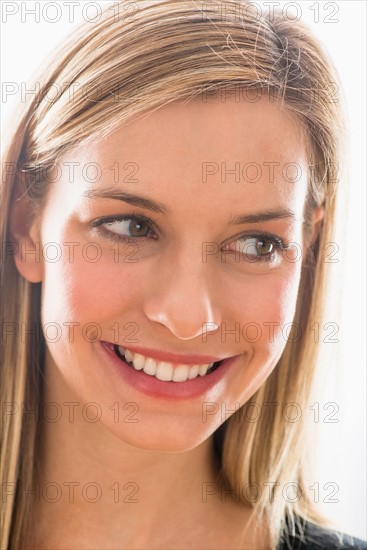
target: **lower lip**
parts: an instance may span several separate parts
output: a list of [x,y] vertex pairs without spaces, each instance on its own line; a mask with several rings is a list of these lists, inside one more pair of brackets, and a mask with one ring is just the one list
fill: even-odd
[[144,394],[152,397],[168,399],[184,399],[193,398],[205,394],[217,385],[222,383],[229,370],[236,362],[240,355],[235,356],[224,360],[220,366],[214,371],[203,377],[199,376],[197,378],[188,380],[184,382],[161,381],[154,376],[148,375],[142,371],[137,371],[117,356],[114,350],[114,345],[100,340],[97,344],[101,349],[104,355],[113,366],[117,375],[121,377],[123,381],[135,389]]

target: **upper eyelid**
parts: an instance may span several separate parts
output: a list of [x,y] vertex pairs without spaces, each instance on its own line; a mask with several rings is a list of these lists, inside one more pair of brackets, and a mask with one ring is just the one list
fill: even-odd
[[97,227],[105,223],[117,221],[136,220],[140,220],[145,222],[151,226],[151,228],[158,232],[157,227],[153,220],[143,215],[136,213],[130,213],[132,214],[120,215],[115,215],[102,217],[95,220],[91,223],[91,227]]
[[143,215],[131,214],[127,214],[129,215],[118,215],[106,216],[99,218],[98,218],[91,223],[93,227],[106,223],[114,221],[123,221],[131,219],[139,219],[147,222],[148,223],[152,223],[150,224],[155,225],[153,221],[149,218]]
[[[242,238],[245,239],[255,238],[267,240],[273,242],[278,249],[283,250],[287,250],[290,246],[280,237],[271,233],[259,231],[252,231],[248,233],[240,233],[234,237],[227,239],[223,244],[227,246],[234,242],[236,242]],[[97,227],[106,223],[116,221],[137,220],[141,220],[149,224],[154,231],[158,233],[156,226],[151,219],[143,215],[131,213],[132,214],[126,214],[102,217],[92,222],[92,227]],[[126,239],[137,239],[152,238],[150,237],[130,237],[126,236]],[[108,229],[104,229],[113,235],[115,233]]]
[[[153,220],[146,216],[137,212],[131,212],[133,213],[119,215],[105,216],[93,221],[91,225],[92,227],[96,227],[110,221],[124,221],[133,219],[136,220],[136,219],[141,220],[151,225],[154,230],[157,230],[157,227]],[[242,238],[247,238],[256,237],[270,240],[276,243],[278,246],[284,250],[290,246],[285,242],[285,240],[277,235],[264,231],[254,230],[256,231],[250,231],[247,233],[239,233],[237,237],[232,237],[229,243],[234,242]],[[115,232],[111,231],[112,235]],[[144,238],[143,236],[138,238]],[[226,239],[227,241],[230,239]]]
[[224,245],[226,245],[241,239],[254,238],[262,238],[262,239],[274,242],[277,246],[283,250],[285,250],[291,246],[288,244],[287,240],[276,234],[267,231],[255,230],[248,230],[239,233],[232,237],[225,240]]

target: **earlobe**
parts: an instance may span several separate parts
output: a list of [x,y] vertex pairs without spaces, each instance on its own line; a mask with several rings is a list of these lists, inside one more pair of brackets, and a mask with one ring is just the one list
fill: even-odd
[[12,253],[17,270],[25,279],[32,283],[38,283],[42,281],[43,277],[43,272],[42,251],[40,239],[40,233],[37,221],[32,214],[33,210],[32,205],[29,199],[26,195],[22,196],[18,193],[13,202],[10,212],[10,230],[11,242],[8,246]]

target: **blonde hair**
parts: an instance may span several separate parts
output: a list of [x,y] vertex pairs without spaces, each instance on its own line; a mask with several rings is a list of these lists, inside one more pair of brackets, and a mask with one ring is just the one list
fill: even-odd
[[[83,141],[106,135],[125,121],[174,101],[187,101],[224,90],[267,93],[296,114],[307,137],[310,169],[307,209],[324,204],[326,214],[315,242],[303,263],[298,303],[294,323],[301,335],[290,334],[282,356],[273,372],[249,402],[227,420],[214,434],[222,485],[233,490],[240,486],[272,484],[270,492],[255,503],[241,491],[241,501],[252,508],[256,526],[264,522],[269,532],[271,548],[276,548],[288,521],[289,533],[294,533],[297,517],[327,525],[310,498],[305,484],[304,457],[309,431],[304,415],[298,423],[286,422],[282,413],[283,405],[294,401],[304,411],[310,398],[316,365],[316,346],[307,327],[321,319],[328,264],[322,261],[321,251],[332,238],[335,197],[335,167],[339,162],[342,121],[340,103],[330,98],[331,84],[337,82],[335,70],[310,30],[297,21],[289,21],[280,13],[262,14],[248,1],[211,2],[201,6],[192,0],[138,1],[133,3],[138,9],[131,15],[106,8],[99,22],[82,24],[58,50],[49,66],[41,69],[38,91],[19,117],[3,158],[2,201],[1,235],[5,256],[1,264],[1,284],[7,297],[1,312],[2,328],[14,329],[12,337],[3,338],[2,401],[8,408],[2,436],[1,462],[2,482],[10,489],[4,509],[1,548],[20,548],[27,530],[30,506],[22,497],[20,485],[30,487],[37,467],[37,422],[33,417],[24,422],[19,410],[22,404],[26,410],[37,409],[42,393],[42,374],[45,343],[43,336],[23,338],[21,326],[38,328],[40,321],[40,284],[30,284],[17,271],[12,255],[12,239],[9,228],[9,213],[17,192],[26,193],[34,207],[34,215],[40,210],[47,192],[47,178],[41,176],[65,152]],[[272,421],[263,414],[257,422],[250,422],[246,413],[254,403],[261,408],[267,403],[277,403]],[[302,498],[296,502],[285,501],[281,488],[293,481],[302,492]]]

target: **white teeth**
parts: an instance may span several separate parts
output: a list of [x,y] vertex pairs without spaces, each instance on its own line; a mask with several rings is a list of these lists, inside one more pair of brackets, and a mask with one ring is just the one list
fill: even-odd
[[121,355],[125,355],[126,351],[129,351],[127,350],[123,347],[122,346],[118,346],[118,349]]
[[173,367],[170,363],[164,362],[160,362],[157,367],[155,376],[160,380],[165,381],[170,381],[172,380],[173,372]]
[[199,375],[203,377],[204,376],[205,376],[209,367],[209,365],[199,365]]
[[126,359],[127,359],[127,361],[131,362],[133,358],[133,354],[128,350],[126,350],[124,354]]
[[208,370],[212,367],[213,363],[204,365],[186,365],[182,364],[175,367],[171,364],[167,362],[158,362],[153,359],[130,351],[118,345],[119,353],[124,356],[129,363],[137,370],[144,370],[145,373],[149,375],[154,376],[158,379],[164,381],[183,382],[189,379],[193,379],[199,376],[204,377]]
[[144,367],[145,362],[145,358],[143,355],[137,354],[131,354],[132,358],[130,361],[130,362],[134,361],[133,364],[134,368],[137,370],[142,370]]
[[189,368],[188,378],[191,379],[196,378],[198,376],[199,372],[199,365],[194,365]]
[[186,381],[189,377],[189,375],[191,368],[186,365],[179,365],[174,369],[172,379],[175,382],[179,382]]
[[145,373],[151,375],[155,375],[157,371],[157,364],[155,360],[151,358],[146,358],[143,370],[144,370]]

